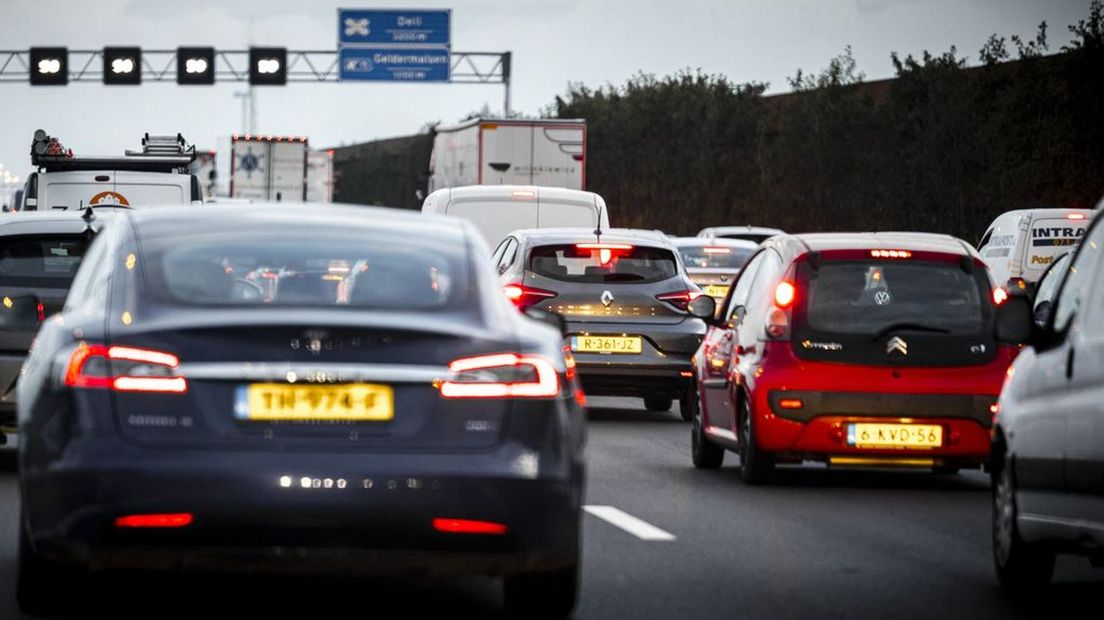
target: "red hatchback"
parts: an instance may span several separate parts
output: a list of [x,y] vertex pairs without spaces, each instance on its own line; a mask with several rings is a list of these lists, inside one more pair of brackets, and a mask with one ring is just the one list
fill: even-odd
[[700,403],[692,428],[693,463],[700,468],[720,467],[726,448],[740,453],[743,480],[753,483],[767,481],[777,463],[825,462],[832,466],[922,467],[945,473],[984,464],[989,456],[989,430],[1006,370],[1016,354],[1016,347],[995,341],[993,308],[1005,298],[1003,289],[994,289],[986,267],[972,247],[951,236],[913,233],[779,235],[767,241],[739,274],[694,360]]

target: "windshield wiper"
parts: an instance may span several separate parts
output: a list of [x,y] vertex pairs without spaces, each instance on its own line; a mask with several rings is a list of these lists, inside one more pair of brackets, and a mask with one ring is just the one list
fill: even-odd
[[901,322],[892,324],[878,331],[870,340],[877,340],[895,331],[904,330],[928,332],[950,334],[950,330],[943,328],[916,323]]

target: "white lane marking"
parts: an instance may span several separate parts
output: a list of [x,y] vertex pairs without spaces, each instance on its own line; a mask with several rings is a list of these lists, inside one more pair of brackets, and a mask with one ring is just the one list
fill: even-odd
[[583,510],[645,541],[675,541],[675,536],[659,528],[613,506],[591,505],[586,505]]

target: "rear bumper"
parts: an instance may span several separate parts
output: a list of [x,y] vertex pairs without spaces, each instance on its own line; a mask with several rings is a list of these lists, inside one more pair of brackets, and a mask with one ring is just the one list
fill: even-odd
[[592,353],[573,351],[584,390],[587,394],[606,396],[641,396],[655,394],[676,396],[693,383],[691,359],[699,347],[706,330],[704,322],[698,319],[690,318],[676,324],[568,322],[567,340],[579,335],[639,335],[642,339],[642,350],[640,354]]
[[[24,510],[32,543],[39,554],[92,567],[248,569],[298,572],[361,571],[501,574],[563,566],[576,560],[583,473],[581,457],[573,454],[555,463],[517,443],[505,443],[496,451],[476,454],[331,454],[193,450],[138,447],[113,439],[79,439],[68,445],[63,457],[44,468],[24,469]],[[118,515],[190,512],[194,521],[186,527],[169,529],[117,529],[113,522]],[[488,521],[507,526],[503,535],[441,533],[432,526],[436,518]]]
[[[996,395],[978,394],[923,394],[786,390],[770,390],[756,418],[756,440],[765,451],[803,455],[820,455],[825,459],[840,457],[839,462],[846,463],[848,457],[861,456],[909,460],[922,465],[925,459],[934,459],[936,464],[978,465],[987,460],[990,450],[989,428],[992,415],[987,408],[996,401]],[[848,424],[863,423],[898,423],[936,425],[942,428],[943,444],[936,448],[875,448],[850,445],[847,440]],[[781,406],[782,399],[801,400],[801,409],[786,409]]]

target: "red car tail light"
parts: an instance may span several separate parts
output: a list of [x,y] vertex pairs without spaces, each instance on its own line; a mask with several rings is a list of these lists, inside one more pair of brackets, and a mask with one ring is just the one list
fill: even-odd
[[440,532],[466,534],[480,534],[503,535],[507,533],[507,526],[503,524],[486,521],[459,519],[439,518],[435,518],[432,523],[435,530]]
[[192,523],[194,516],[190,513],[170,513],[168,514],[142,514],[121,516],[116,518],[114,524],[118,528],[171,528],[186,527]]
[[65,385],[71,387],[114,390],[124,392],[183,393],[187,392],[187,380],[175,372],[179,365],[179,359],[171,353],[141,348],[82,343],[70,355],[64,378]]
[[796,297],[796,288],[791,282],[783,280],[776,287],[774,295],[774,303],[778,308],[783,309],[790,307],[793,303]]
[[528,286],[520,283],[514,283],[503,286],[502,290],[505,297],[513,303],[520,310],[524,310],[533,305],[545,299],[549,299],[558,296],[555,292]]
[[995,287],[992,292],[992,298],[994,305],[998,306],[1004,303],[1009,298],[1008,292],[1004,288],[1000,287]]
[[445,398],[552,398],[560,395],[560,381],[556,370],[551,361],[541,356],[504,353],[458,359],[449,364],[450,378],[439,385],[440,395]]
[[658,300],[670,303],[680,310],[687,311],[689,303],[704,293],[699,290],[685,290],[683,291],[678,291],[662,294],[655,296]]

